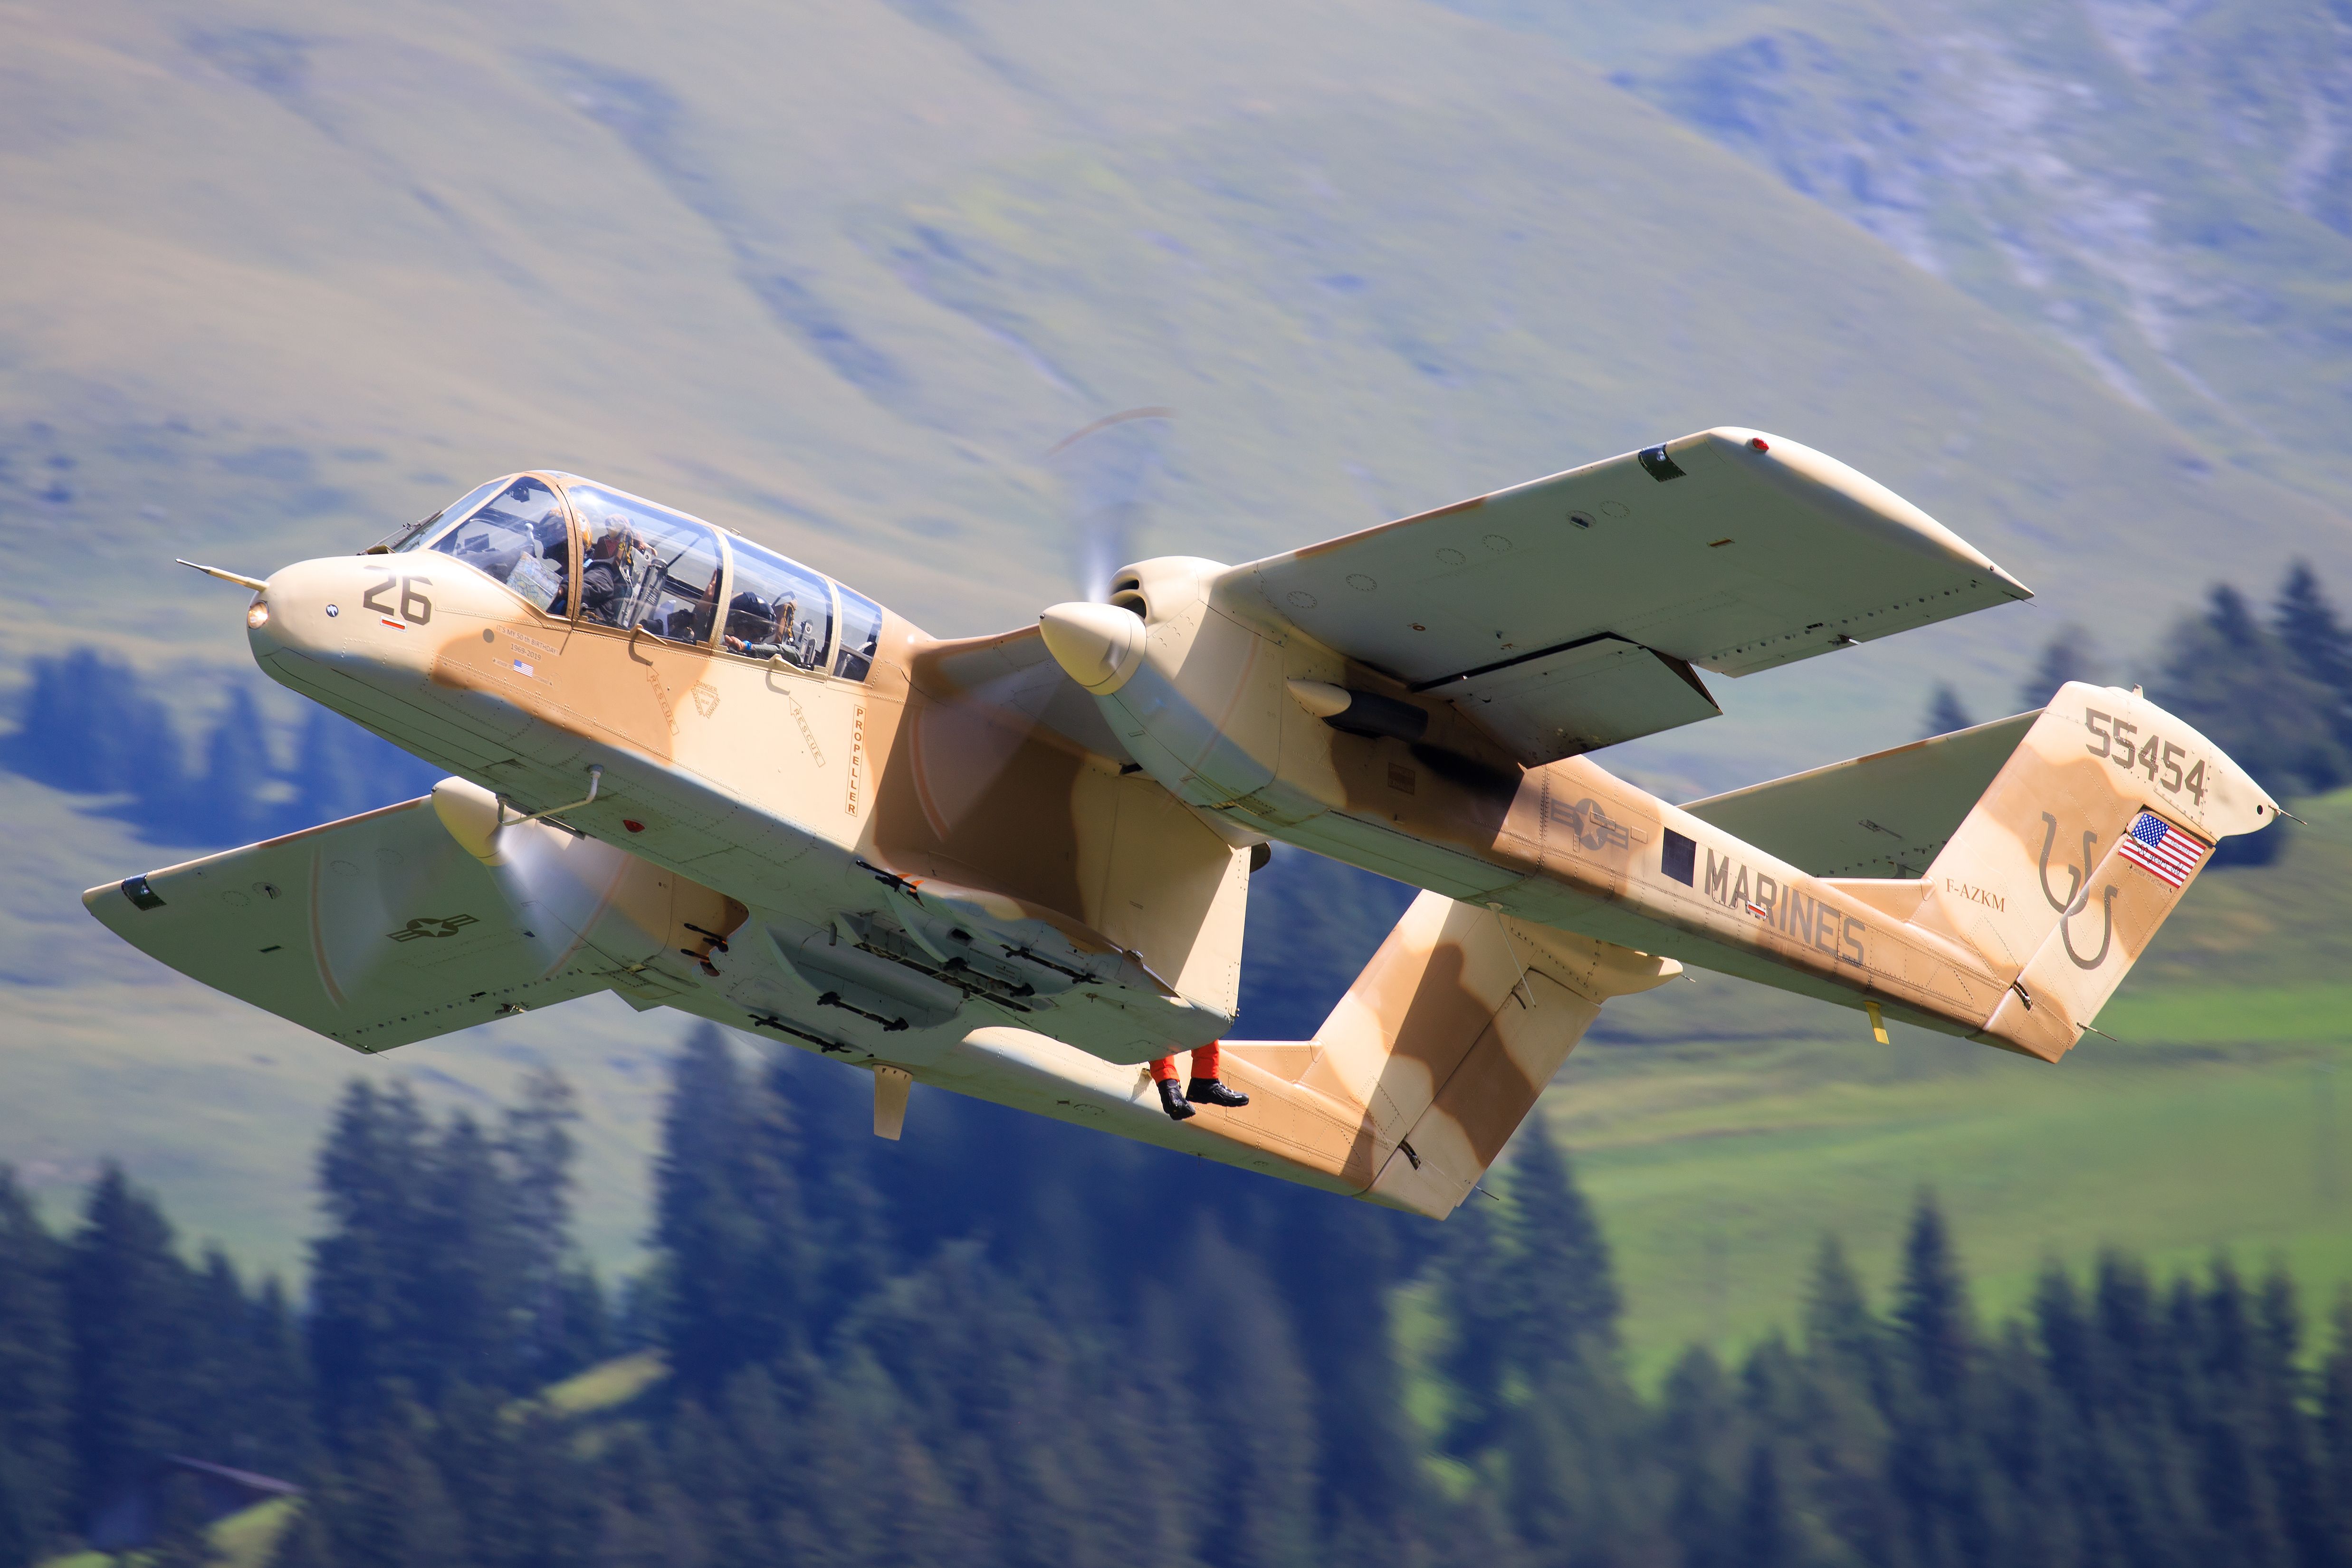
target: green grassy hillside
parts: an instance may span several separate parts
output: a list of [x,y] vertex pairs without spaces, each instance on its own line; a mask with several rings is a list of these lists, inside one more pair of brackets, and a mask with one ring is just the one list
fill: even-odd
[[2020,1305],[2045,1258],[2081,1263],[2107,1243],[2146,1253],[2158,1265],[2191,1265],[2223,1248],[2251,1269],[2275,1254],[2291,1263],[2315,1313],[2352,1273],[2352,793],[2315,801],[2282,865],[2207,872],[2099,1021],[2116,1039],[2091,1037],[2054,1068],[1907,1028],[1882,1048],[1853,1016],[1712,976],[1621,1003],[1564,1070],[1544,1107],[1573,1151],[1624,1272],[1635,1354],[1652,1373],[1672,1348],[1696,1337],[1735,1344],[1792,1317],[1819,1237],[1840,1233],[1867,1276],[1887,1281],[1912,1191],[1930,1185],[1948,1210],[1983,1308]]

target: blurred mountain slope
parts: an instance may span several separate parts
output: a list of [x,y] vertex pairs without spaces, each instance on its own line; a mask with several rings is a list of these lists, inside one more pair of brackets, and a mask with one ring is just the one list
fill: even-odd
[[41,613],[0,622],[0,651],[44,647],[57,624],[110,638],[139,658],[241,661],[228,593],[173,574],[172,553],[255,568],[366,542],[484,474],[534,461],[593,472],[757,532],[878,594],[943,635],[1012,624],[1071,590],[1073,551],[1039,455],[1061,434],[1107,409],[1148,401],[1180,408],[1151,548],[1246,558],[1727,419],[1775,428],[1837,453],[1916,499],[2042,592],[2032,607],[1738,685],[1728,721],[1628,755],[1668,780],[1722,784],[1901,738],[1927,669],[2007,688],[2041,626],[2076,617],[2127,645],[2182,600],[2179,563],[2269,573],[2293,550],[2351,556],[2333,512],[2210,452],[2032,334],[1569,58],[1503,28],[1404,0],[1278,8],[1097,9],[1005,3],[778,12],[715,4],[654,21],[609,5],[466,13],[421,6],[242,5],[193,18],[121,5],[1,13],[0,214],[26,244],[0,279],[0,521],[34,542],[9,590]]
[[1896,247],[1917,265],[2070,350],[2118,392],[2246,465],[2290,476],[2341,502],[2352,469],[2352,16],[2327,0],[1707,0],[1544,7],[1514,0],[1455,0],[1458,8],[1541,35]]

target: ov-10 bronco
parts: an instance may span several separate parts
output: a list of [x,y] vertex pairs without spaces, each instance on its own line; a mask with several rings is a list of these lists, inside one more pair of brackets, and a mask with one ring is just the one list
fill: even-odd
[[[368,552],[301,561],[250,584],[249,645],[267,673],[451,773],[429,796],[92,889],[84,901],[111,931],[185,973],[366,1053],[604,990],[841,1058],[875,1074],[877,1131],[895,1137],[914,1080],[1430,1215],[1446,1215],[1476,1184],[1603,1004],[1698,966],[1852,1007],[1994,1046],[2055,1062],[2095,1018],[2223,836],[2265,827],[2279,807],[2209,740],[2134,692],[2070,683],[2042,710],[1679,806],[1614,778],[1590,753],[1718,712],[1702,671],[1737,677],[2030,595],[2024,585],[1913,505],[1824,454],[1758,431],[1719,428],[1242,566],[1169,556],[1119,571],[1106,602],[1065,603],[999,636],[935,640],[857,593],[746,539],[621,491],[552,471],[501,478]],[[1246,896],[1270,840],[1338,858],[1423,889],[1312,1040],[1224,1043],[1225,1075],[1251,1103],[1164,1117],[1143,1063],[1221,1042],[1234,1021]]]

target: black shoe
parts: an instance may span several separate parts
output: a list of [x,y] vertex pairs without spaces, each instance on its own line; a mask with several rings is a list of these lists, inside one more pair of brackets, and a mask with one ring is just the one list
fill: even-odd
[[1163,1109],[1171,1119],[1181,1121],[1197,1114],[1180,1091],[1174,1079],[1157,1079]]
[[1247,1106],[1250,1097],[1232,1089],[1219,1079],[1194,1078],[1190,1082],[1184,1098],[1190,1101],[1231,1108]]

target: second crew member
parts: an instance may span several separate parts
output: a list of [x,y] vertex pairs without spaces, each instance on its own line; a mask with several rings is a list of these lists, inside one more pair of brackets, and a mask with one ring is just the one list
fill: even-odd
[[1175,1052],[1151,1062],[1150,1072],[1158,1086],[1164,1111],[1173,1120],[1181,1121],[1194,1116],[1193,1103],[1238,1108],[1249,1104],[1249,1097],[1233,1089],[1221,1080],[1221,1044],[1214,1042],[1192,1051],[1190,1085],[1179,1091]]

